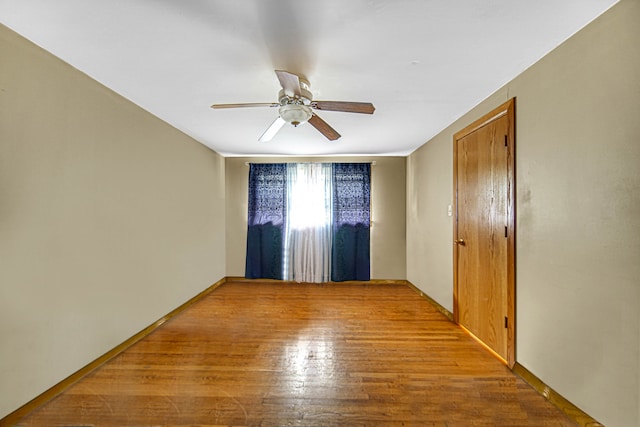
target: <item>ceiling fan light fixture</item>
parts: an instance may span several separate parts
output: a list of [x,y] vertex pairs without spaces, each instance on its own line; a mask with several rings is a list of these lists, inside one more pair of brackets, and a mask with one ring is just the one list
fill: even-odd
[[279,114],[282,119],[287,122],[295,126],[304,123],[310,119],[313,114],[312,113],[310,108],[304,105],[292,104],[284,105],[279,108]]

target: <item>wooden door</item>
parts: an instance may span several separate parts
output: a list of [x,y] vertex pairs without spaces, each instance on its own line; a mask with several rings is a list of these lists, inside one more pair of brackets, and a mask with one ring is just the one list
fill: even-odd
[[513,171],[514,101],[512,100],[454,135],[454,195],[456,218],[454,229],[454,317],[457,322],[490,348],[511,367],[515,363],[514,302],[515,287],[514,280],[514,176]]

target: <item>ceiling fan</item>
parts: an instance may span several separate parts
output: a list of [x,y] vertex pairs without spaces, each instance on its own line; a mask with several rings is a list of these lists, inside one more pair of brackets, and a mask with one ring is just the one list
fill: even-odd
[[210,108],[217,109],[252,107],[278,107],[279,115],[259,139],[260,143],[270,141],[281,128],[287,123],[297,126],[308,121],[314,127],[328,139],[334,141],[342,136],[312,110],[318,110],[373,114],[375,108],[372,103],[335,101],[313,101],[309,82],[290,72],[279,70],[274,70],[282,87],[278,95],[279,103],[250,103],[228,104],[213,104]]

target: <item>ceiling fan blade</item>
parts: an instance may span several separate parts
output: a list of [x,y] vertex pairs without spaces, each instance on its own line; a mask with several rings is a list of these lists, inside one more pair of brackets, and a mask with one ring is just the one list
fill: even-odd
[[275,70],[275,74],[276,73],[281,85],[284,90],[285,94],[291,97],[301,97],[300,86],[300,81],[298,76],[289,72],[280,70]]
[[287,122],[280,117],[277,117],[276,119],[269,127],[260,137],[258,140],[260,142],[267,142],[271,140],[277,133]]
[[350,112],[354,113],[373,114],[375,108],[372,103],[360,102],[327,101],[313,101],[311,104],[312,108],[320,110],[331,111]]
[[317,115],[314,113],[308,121],[308,122],[314,127],[328,139],[332,141],[339,139],[342,136],[336,131],[327,123]]
[[211,108],[216,109],[238,108],[251,107],[277,107],[280,105],[277,103],[238,103],[234,104],[215,104],[211,105]]

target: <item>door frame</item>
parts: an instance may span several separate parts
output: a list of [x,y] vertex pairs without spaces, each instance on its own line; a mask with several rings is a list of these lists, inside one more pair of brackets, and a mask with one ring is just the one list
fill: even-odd
[[457,185],[458,164],[457,147],[458,141],[473,132],[497,119],[506,115],[509,119],[508,134],[505,142],[507,147],[507,177],[508,181],[507,198],[507,316],[507,359],[503,361],[512,369],[515,363],[516,318],[515,303],[516,290],[515,277],[516,226],[515,209],[515,97],[511,99],[454,134],[453,139],[453,200],[454,206],[453,241],[453,278],[454,282],[453,309],[454,321],[459,324],[458,289],[458,251],[455,242],[458,238],[458,208]]

